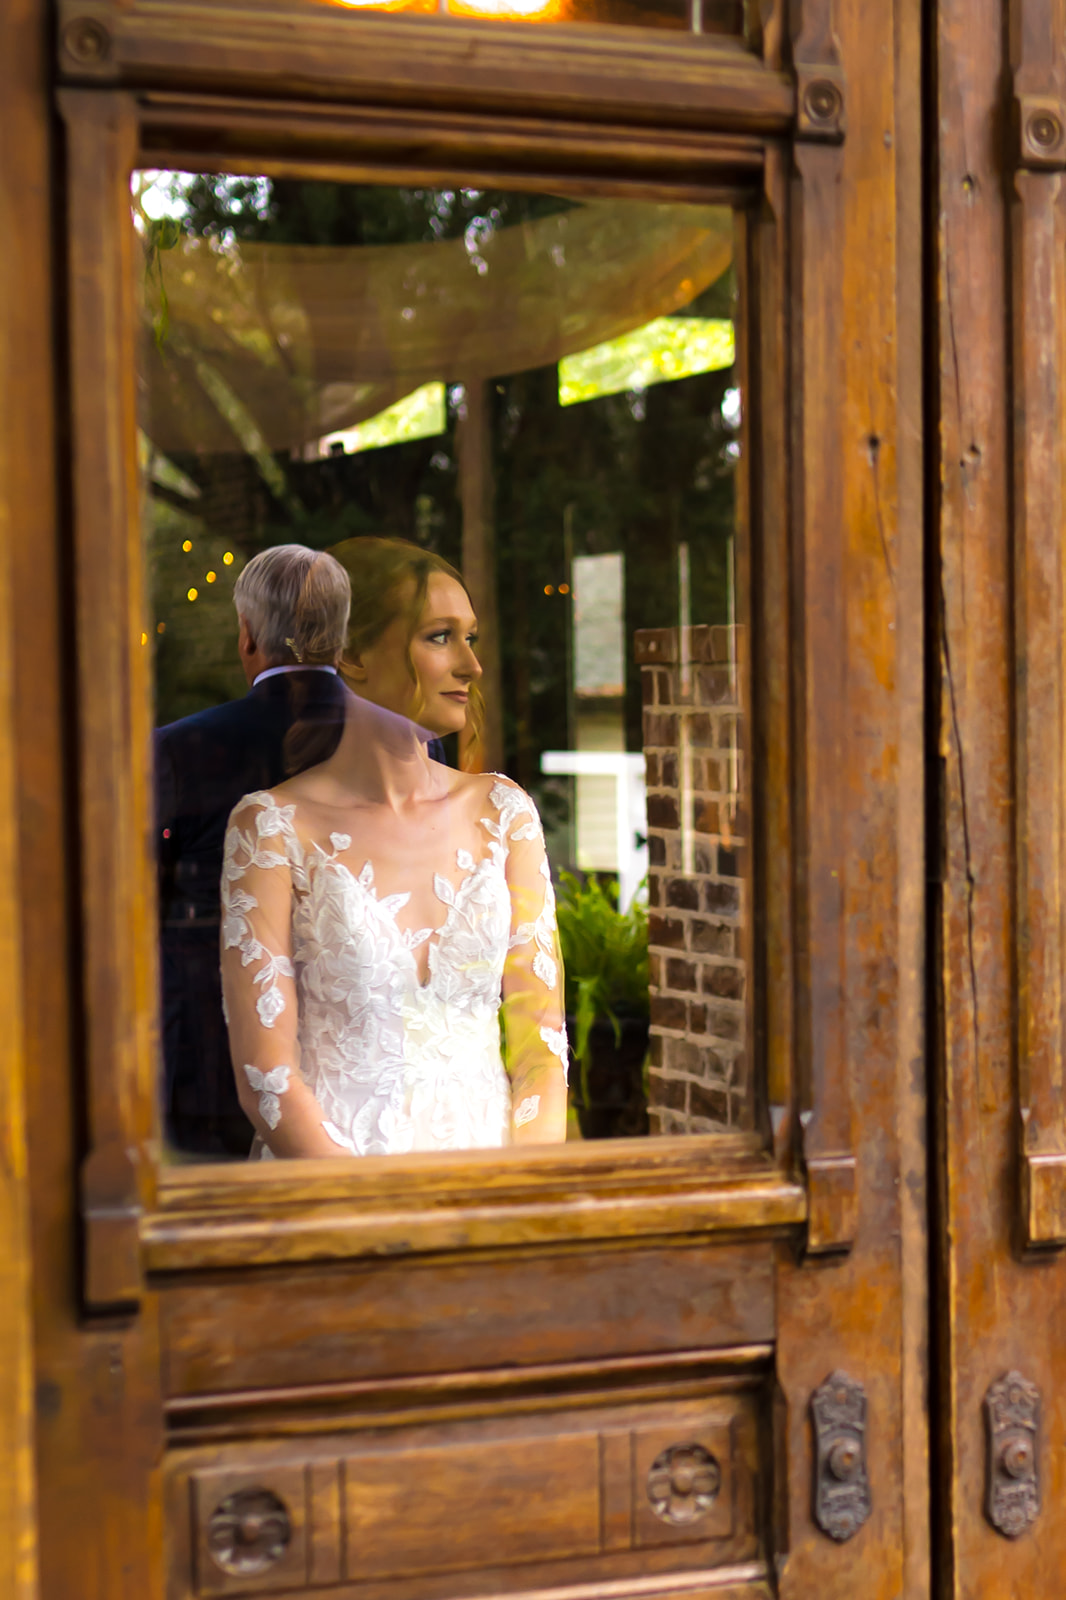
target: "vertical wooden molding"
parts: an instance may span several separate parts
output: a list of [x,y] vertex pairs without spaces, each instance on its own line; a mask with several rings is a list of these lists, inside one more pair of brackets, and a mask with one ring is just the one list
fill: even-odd
[[793,49],[799,98],[791,196],[792,504],[796,753],[796,1005],[799,1115],[809,1194],[808,1251],[815,1255],[849,1249],[857,1231],[857,1190],[852,1089],[845,1020],[845,730],[847,723],[845,572],[840,424],[845,375],[841,335],[843,315],[843,256],[842,141],[844,130],[844,86],[830,0],[806,0],[793,8]]
[[792,63],[796,79],[797,117],[796,131],[798,139],[838,143],[843,139],[846,126],[846,88],[835,24],[835,0],[793,0],[791,14]]
[[1066,1121],[1064,1055],[1066,1051],[1066,881],[1066,787],[1062,765],[1066,757],[1066,674],[1063,516],[1064,427],[1063,362],[1066,355],[1066,230],[1063,223],[1066,120],[1057,65],[1065,42],[1059,8],[1050,0],[1019,0],[1010,10],[1016,169],[1011,200],[1014,503],[1015,753],[1017,910],[1017,1072],[1020,1151],[1019,1169],[1023,1243],[1034,1247],[1066,1243]]
[[752,678],[754,768],[761,776],[758,803],[752,807],[756,850],[756,903],[761,923],[756,988],[762,998],[755,1024],[765,1078],[774,1155],[784,1169],[791,1159],[795,1041],[792,976],[794,968],[792,870],[793,863],[791,717],[793,642],[789,601],[787,341],[788,188],[787,151],[772,145],[767,151],[762,202],[749,228],[748,293],[752,338],[744,413],[744,454],[750,463],[753,653],[759,665]]
[[145,646],[141,537],[137,513],[134,306],[128,187],[137,147],[133,108],[125,95],[65,90],[59,99],[66,124],[73,455],[74,556],[80,740],[79,762],[83,920],[87,1150],[82,1169],[82,1204],[85,1232],[84,1299],[91,1310],[134,1306],[142,1294],[138,1226],[151,1173],[144,1158],[153,1106],[151,1021],[155,1005],[153,922],[150,918],[148,650]]
[[43,62],[47,24],[41,0],[11,0],[5,11],[5,47],[0,53],[0,221],[6,242],[0,261],[0,1003],[4,1023],[0,1036],[0,1593],[10,1600],[32,1600],[38,1594],[34,1344],[23,993],[25,976],[20,908],[19,804],[17,758],[14,553],[18,540],[33,536],[42,494],[40,479],[51,476],[50,441],[40,435],[41,365],[46,365],[51,342],[39,316],[48,302],[50,149],[47,94]]
[[767,65],[780,70],[784,60],[787,20],[788,0],[750,0],[747,9],[749,42],[761,55]]

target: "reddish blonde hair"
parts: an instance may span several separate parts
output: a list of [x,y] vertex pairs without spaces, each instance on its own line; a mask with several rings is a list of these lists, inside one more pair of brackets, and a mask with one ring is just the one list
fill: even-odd
[[[345,540],[330,549],[330,553],[347,572],[351,583],[351,606],[346,655],[356,657],[372,646],[399,617],[408,623],[405,650],[408,672],[419,696],[422,692],[409,648],[424,610],[431,576],[439,573],[459,583],[470,600],[469,590],[460,572],[441,556],[400,538],[364,536]],[[471,684],[466,718],[472,747],[477,745],[484,716],[484,702],[477,682]],[[343,657],[338,668],[351,687],[355,688]]]

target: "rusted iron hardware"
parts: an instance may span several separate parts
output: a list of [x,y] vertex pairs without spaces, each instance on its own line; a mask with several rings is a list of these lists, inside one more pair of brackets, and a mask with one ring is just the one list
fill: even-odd
[[850,1539],[868,1518],[871,1508],[871,1496],[866,1463],[866,1424],[867,1402],[864,1386],[842,1371],[836,1371],[829,1376],[812,1396],[811,1407],[815,1451],[814,1494],[814,1520],[823,1533],[839,1543]]
[[1038,1463],[1041,1400],[1037,1386],[1016,1371],[1011,1371],[990,1386],[985,1398],[987,1430],[987,1491],[986,1514],[992,1525],[1007,1538],[1015,1539],[1032,1524],[1040,1510]]

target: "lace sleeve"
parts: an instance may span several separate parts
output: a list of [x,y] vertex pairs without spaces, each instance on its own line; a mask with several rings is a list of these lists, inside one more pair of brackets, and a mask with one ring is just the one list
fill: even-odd
[[341,1136],[331,1130],[317,1101],[299,1074],[298,1002],[291,948],[293,865],[300,851],[292,820],[294,808],[280,806],[266,792],[245,798],[231,815],[226,837],[221,892],[222,909],[221,962],[223,998],[240,1103],[273,1156],[342,1156]]
[[506,872],[512,907],[511,932],[503,982],[503,1006],[508,1070],[512,1087],[512,1118],[514,1143],[561,1143],[566,1137],[566,1104],[567,1044],[563,999],[563,972],[556,925],[554,892],[539,818],[531,799],[517,786],[499,781],[490,796],[500,815],[500,837],[507,849]]

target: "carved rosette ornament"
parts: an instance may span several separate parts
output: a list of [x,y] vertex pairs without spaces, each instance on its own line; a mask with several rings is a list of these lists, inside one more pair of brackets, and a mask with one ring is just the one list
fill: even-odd
[[830,1375],[812,1396],[811,1407],[815,1449],[814,1495],[814,1519],[821,1530],[834,1541],[843,1542],[851,1538],[868,1518],[871,1508],[871,1497],[866,1464],[866,1397],[864,1387],[840,1370]]
[[694,1523],[707,1514],[717,1498],[721,1484],[721,1471],[717,1459],[702,1445],[692,1443],[670,1447],[659,1454],[649,1470],[647,1485],[648,1499],[656,1515],[666,1522],[681,1526]]
[[104,24],[93,16],[78,16],[68,22],[62,33],[62,45],[72,59],[81,65],[94,66],[106,60],[110,52],[110,36]]
[[224,1572],[236,1576],[254,1576],[263,1574],[280,1560],[291,1540],[292,1526],[288,1511],[282,1500],[269,1489],[249,1488],[235,1492],[220,1502],[210,1517],[208,1532],[208,1548],[214,1561]]
[[1023,169],[1061,171],[1066,165],[1066,104],[1057,97],[1048,95],[1019,94],[1015,102],[1015,116],[1018,134],[1018,163]]
[[1015,1539],[1032,1524],[1040,1509],[1038,1455],[1041,1403],[1037,1386],[1013,1370],[990,1386],[984,1399],[988,1434],[988,1479],[986,1513],[991,1524],[1007,1538]]

